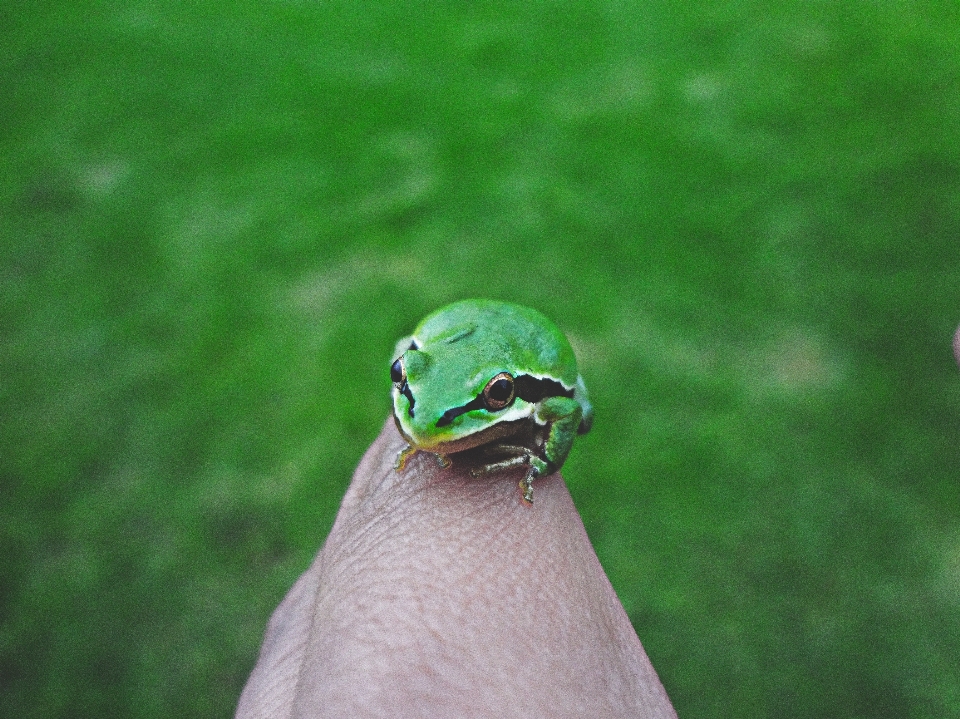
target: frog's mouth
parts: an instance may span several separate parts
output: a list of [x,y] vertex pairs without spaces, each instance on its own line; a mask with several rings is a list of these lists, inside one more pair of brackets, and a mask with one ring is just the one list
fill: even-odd
[[468,450],[503,438],[512,436],[528,430],[529,419],[522,417],[490,425],[464,436],[455,439],[447,438],[440,440],[436,439],[421,442],[407,432],[398,418],[394,415],[395,424],[401,435],[411,446],[424,451],[437,453],[450,454]]

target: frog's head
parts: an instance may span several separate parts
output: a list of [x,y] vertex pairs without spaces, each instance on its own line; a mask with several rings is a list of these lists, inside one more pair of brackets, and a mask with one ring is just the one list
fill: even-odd
[[443,453],[461,451],[488,441],[490,428],[530,416],[533,410],[532,404],[518,398],[516,377],[496,363],[497,352],[480,352],[474,344],[456,342],[467,334],[453,335],[444,342],[431,343],[429,351],[419,348],[415,340],[391,365],[394,416],[399,429],[412,446],[423,450]]

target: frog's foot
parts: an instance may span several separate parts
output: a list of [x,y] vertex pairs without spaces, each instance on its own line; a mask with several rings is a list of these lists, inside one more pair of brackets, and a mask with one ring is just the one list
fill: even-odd
[[532,467],[528,471],[523,479],[519,483],[519,487],[522,492],[522,498],[525,503],[533,505],[533,489],[532,484],[535,472]]
[[534,455],[529,458],[530,465],[523,479],[519,482],[519,486],[523,494],[522,498],[525,503],[529,504],[533,504],[533,489],[532,484],[535,479],[545,474],[547,470],[547,463]]
[[398,453],[397,459],[395,465],[395,470],[399,472],[403,470],[409,459],[419,450],[409,445],[408,445]]
[[535,479],[546,474],[548,469],[548,464],[529,449],[523,447],[501,446],[493,449],[493,453],[499,453],[517,451],[516,455],[507,459],[471,469],[471,474],[476,477],[499,472],[523,465],[529,465],[524,477],[520,482],[519,486],[523,494],[523,501],[529,504],[533,503],[533,493],[532,484]]
[[[420,450],[412,446],[408,445],[398,453],[397,459],[395,465],[396,471],[402,471],[405,467],[408,461]],[[453,463],[446,454],[434,453],[438,466],[442,469],[446,469],[452,466]]]

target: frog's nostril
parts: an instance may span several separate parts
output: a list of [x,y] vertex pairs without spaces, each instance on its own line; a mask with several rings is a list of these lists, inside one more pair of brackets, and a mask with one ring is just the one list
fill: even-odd
[[457,410],[447,410],[440,418],[436,423],[437,428],[449,425],[455,417],[459,415],[459,411],[458,413]]

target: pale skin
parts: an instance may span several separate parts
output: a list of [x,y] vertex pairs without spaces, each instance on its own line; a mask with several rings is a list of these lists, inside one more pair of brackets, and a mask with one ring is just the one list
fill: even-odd
[[401,473],[395,470],[396,457],[406,444],[390,419],[359,465],[325,545],[271,617],[258,662],[241,696],[236,717],[575,717],[676,717],[669,700],[595,554],[559,472],[536,480],[536,504],[523,503],[516,486],[524,471],[522,465],[475,477],[467,461],[443,469],[428,452],[415,454]]

